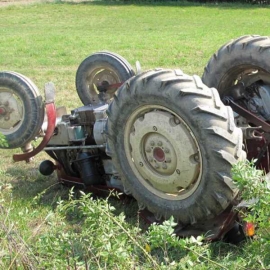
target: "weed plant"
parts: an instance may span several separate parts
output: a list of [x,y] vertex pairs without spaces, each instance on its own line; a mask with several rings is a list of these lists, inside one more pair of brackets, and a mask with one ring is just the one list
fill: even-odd
[[[212,243],[206,242],[203,236],[181,239],[176,236],[174,230],[176,224],[172,218],[160,224],[152,224],[146,229],[142,229],[138,215],[136,223],[128,222],[124,213],[117,213],[111,199],[119,195],[113,193],[106,199],[95,199],[90,193],[86,194],[72,188],[65,199],[58,198],[54,209],[49,209],[43,219],[38,222],[34,227],[28,229],[31,233],[27,233],[19,218],[12,216],[11,212],[16,207],[12,198],[12,185],[2,183],[0,191],[1,200],[0,231],[0,242],[1,246],[0,257],[0,269],[236,269],[270,269],[269,206],[269,190],[263,176],[262,171],[256,170],[252,164],[247,162],[237,164],[233,170],[234,179],[241,189],[243,198],[247,200],[255,198],[257,202],[251,206],[244,219],[257,223],[256,236],[237,246],[220,242]],[[36,196],[24,211],[26,215],[37,211],[46,193],[52,191],[48,188]],[[27,221],[31,224],[31,220]]]

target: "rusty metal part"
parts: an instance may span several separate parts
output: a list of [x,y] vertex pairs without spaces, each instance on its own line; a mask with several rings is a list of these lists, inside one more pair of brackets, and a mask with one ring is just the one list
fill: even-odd
[[[174,229],[177,236],[182,237],[188,237],[192,236],[196,237],[201,235],[205,235],[205,241],[214,241],[221,240],[225,235],[234,225],[236,221],[238,216],[238,212],[232,210],[232,204],[221,214],[211,219],[207,220],[191,225],[186,226],[184,227],[180,224],[176,225]],[[144,220],[146,224],[151,225],[149,224],[156,223],[160,224],[164,221],[163,219],[159,220],[156,219],[153,213],[149,212],[146,208],[140,212],[140,217]]]
[[223,100],[224,104],[230,106],[233,110],[234,111],[248,120],[248,122],[253,124],[258,127],[262,130],[269,133],[270,131],[270,124],[256,116],[241,106],[236,103],[231,97],[225,97]]
[[263,134],[258,131],[261,131],[261,127],[241,127],[241,129],[243,133],[243,138],[246,139],[256,139],[261,140],[263,138]]
[[103,81],[100,85],[97,86],[97,90],[100,92],[105,92],[111,90],[117,89],[124,83],[120,82],[122,83],[109,84],[107,81]]

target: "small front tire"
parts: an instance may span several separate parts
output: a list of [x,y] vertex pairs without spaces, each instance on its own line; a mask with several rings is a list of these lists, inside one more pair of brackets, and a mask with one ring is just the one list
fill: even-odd
[[[103,103],[109,103],[115,93],[119,87],[118,85],[123,83],[135,74],[130,64],[121,56],[115,53],[105,51],[103,52],[98,52],[91,55],[84,59],[81,64],[80,64],[76,73],[76,86],[77,92],[81,100],[84,105],[92,104],[93,105]],[[114,86],[107,89],[105,88],[112,85]],[[102,91],[99,90],[100,87],[105,89]]]
[[23,147],[37,136],[44,120],[44,104],[37,88],[33,82],[28,78],[18,73],[5,71],[7,72],[0,72],[0,131],[6,138],[8,145],[7,147],[0,146],[2,148],[14,148]]

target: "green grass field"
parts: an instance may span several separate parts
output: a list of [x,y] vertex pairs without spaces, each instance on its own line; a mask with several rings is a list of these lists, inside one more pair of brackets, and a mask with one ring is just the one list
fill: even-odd
[[[157,67],[180,68],[186,73],[202,75],[204,67],[213,53],[223,44],[231,39],[247,34],[270,35],[269,8],[246,5],[197,5],[189,3],[177,4],[127,4],[99,2],[72,3],[58,1],[51,3],[22,5],[0,6],[0,70],[12,70],[23,74],[32,79],[43,93],[44,82],[53,81],[57,90],[56,104],[66,106],[69,110],[81,105],[75,89],[75,73],[81,61],[91,53],[103,50],[113,51],[123,56],[135,67],[135,61],[139,60],[144,70]],[[68,189],[56,184],[56,176],[48,178],[40,176],[37,170],[40,161],[46,158],[46,154],[41,154],[30,164],[12,163],[12,154],[19,151],[19,149],[11,151],[1,150],[2,157],[0,161],[0,185],[4,200],[10,207],[0,214],[5,221],[10,221],[10,226],[18,231],[28,245],[45,250],[48,255],[42,257],[43,268],[46,260],[53,263],[47,265],[48,269],[121,269],[150,269],[154,267],[162,269],[247,269],[247,262],[251,262],[249,269],[265,269],[264,254],[270,254],[270,250],[265,250],[260,254],[252,253],[252,245],[236,247],[221,243],[210,244],[194,248],[194,252],[189,252],[187,248],[184,253],[172,248],[159,251],[152,256],[153,261],[147,257],[134,257],[132,263],[126,263],[132,257],[123,257],[124,261],[109,261],[104,265],[101,261],[102,255],[94,257],[90,252],[87,257],[93,257],[92,266],[86,266],[83,257],[75,260],[82,263],[75,266],[62,258],[59,246],[64,242],[65,236],[58,238],[54,235],[48,235],[48,231],[55,232],[50,226],[68,234],[70,226],[81,232],[94,233],[78,227],[83,225],[76,220],[77,224],[69,223],[65,227],[53,212],[60,197],[64,199],[68,198]],[[128,227],[136,236],[137,206],[122,206],[120,202],[113,200],[114,207],[118,208],[118,212],[125,211],[129,221]],[[0,245],[0,256],[4,261],[0,268],[5,269],[10,265],[15,269],[24,269],[23,263],[16,265],[5,251],[4,239]],[[31,257],[39,259],[38,251],[31,250]],[[56,246],[49,241],[56,238],[60,241]],[[12,195],[5,191],[9,189],[9,183],[13,187]],[[130,247],[128,242],[124,247],[123,253]],[[0,243],[3,232],[0,226]],[[111,267],[118,262],[120,266]],[[41,192],[42,196],[34,199]],[[106,222],[106,217],[99,222]],[[96,237],[103,237],[101,232]]]

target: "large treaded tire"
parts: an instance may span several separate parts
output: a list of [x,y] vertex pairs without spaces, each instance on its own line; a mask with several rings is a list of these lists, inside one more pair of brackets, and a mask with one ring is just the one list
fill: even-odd
[[[98,104],[100,101],[97,93],[94,92],[97,90],[92,87],[98,80],[101,84],[101,79],[108,80],[109,84],[123,83],[135,74],[131,66],[126,59],[119,55],[115,53],[106,51],[100,51],[102,52],[97,52],[86,57],[79,66],[76,73],[76,80],[75,80],[77,92],[81,100],[84,105],[93,104]],[[117,89],[116,87],[110,96],[112,96]],[[105,71],[105,75],[101,75],[101,71]]]
[[[242,131],[235,126],[233,113],[230,107],[223,106],[216,89],[210,89],[204,85],[198,76],[187,76],[179,70],[165,70],[159,69],[143,73],[127,81],[118,91],[107,111],[108,117],[106,131],[108,139],[107,148],[107,154],[111,156],[114,164],[121,177],[126,193],[134,196],[138,202],[140,208],[146,208],[155,214],[157,218],[174,216],[176,220],[184,225],[211,218],[221,213],[237,195],[238,191],[233,184],[231,177],[231,168],[233,164],[245,157],[245,152],[242,151]],[[133,164],[137,161],[131,157],[133,149],[129,151],[127,130],[133,117],[136,124],[135,132],[142,118],[146,118],[148,112],[139,114],[136,120],[133,113],[142,109],[149,107],[150,114],[161,111],[161,115],[170,115],[181,120],[181,124],[185,125],[190,134],[190,141],[197,145],[200,153],[200,175],[191,188],[191,192],[175,194],[169,194],[154,190],[143,177],[137,164]],[[170,143],[184,149],[183,141],[176,136],[176,140]],[[165,182],[170,176],[155,171],[156,177],[163,177]],[[153,118],[154,130],[161,128],[159,121]],[[183,165],[184,169],[189,169],[182,164],[178,164],[181,171]],[[176,153],[178,162],[181,151]],[[148,161],[144,161],[139,165],[143,166]],[[149,181],[155,183],[154,179]]]
[[[8,128],[6,126],[6,121],[4,120],[5,114],[2,118],[0,122],[0,132],[4,134],[7,140],[8,147],[4,147],[0,146],[0,148],[15,148],[22,147],[35,138],[38,134],[44,120],[44,104],[38,90],[37,86],[28,78],[21,74],[14,72],[8,71],[0,72],[0,97],[10,95],[9,99],[7,99],[7,105],[3,104],[3,100],[0,100],[2,108],[7,110],[11,105],[9,118],[15,113],[18,113],[16,109],[21,110],[22,119],[18,118],[18,122]],[[16,108],[16,102],[18,106]]]
[[266,80],[265,83],[270,84],[270,38],[266,36],[251,35],[247,35],[231,41],[225,44],[215,53],[213,55],[205,68],[202,78],[203,83],[209,87],[213,87],[217,88],[221,96],[227,95],[226,90],[236,83],[238,77],[245,72],[249,70],[257,70],[263,77],[261,78]]

